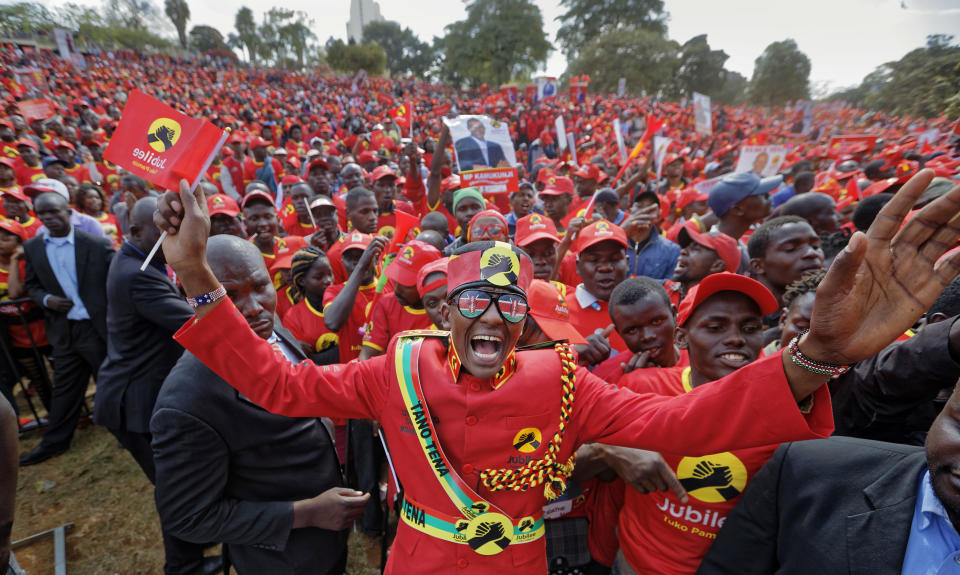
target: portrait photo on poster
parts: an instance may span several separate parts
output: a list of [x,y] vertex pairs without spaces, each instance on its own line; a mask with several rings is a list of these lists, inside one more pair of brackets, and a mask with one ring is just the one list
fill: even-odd
[[507,167],[516,165],[516,159],[508,124],[482,115],[462,115],[455,118],[444,118],[444,122],[448,127],[454,146],[458,170],[462,172],[487,167]]

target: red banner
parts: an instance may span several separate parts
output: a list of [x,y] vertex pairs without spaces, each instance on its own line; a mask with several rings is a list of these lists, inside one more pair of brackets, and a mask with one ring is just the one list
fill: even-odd
[[46,120],[56,115],[56,107],[53,101],[46,99],[35,99],[31,100],[26,100],[22,101],[17,104],[21,114],[28,123],[34,120]]
[[516,168],[489,168],[460,172],[461,188],[474,187],[479,189],[487,199],[495,204],[498,210],[505,214],[510,213],[509,194],[518,190],[519,184],[519,176]]
[[865,151],[872,151],[876,142],[877,136],[840,136],[832,138],[828,145],[827,152],[827,156],[831,158],[837,158],[844,155]]
[[184,115],[158,100],[135,89],[130,95],[117,128],[104,154],[106,159],[164,189],[177,190],[180,179],[184,178],[193,183],[203,171],[224,138],[224,132],[209,122]]

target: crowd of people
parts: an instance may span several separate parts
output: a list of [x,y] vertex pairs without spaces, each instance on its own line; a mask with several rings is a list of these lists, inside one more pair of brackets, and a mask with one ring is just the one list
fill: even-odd
[[[692,105],[594,93],[534,102],[496,90],[468,90],[416,80],[269,71],[222,62],[120,52],[87,56],[83,70],[49,53],[6,46],[0,56],[0,282],[4,341],[8,360],[0,363],[0,565],[20,573],[9,547],[17,467],[40,464],[69,450],[91,379],[96,382],[93,421],[112,432],[154,485],[168,575],[216,572],[344,574],[348,527],[362,531],[369,560],[393,573],[817,573],[954,573],[960,563],[960,393],[960,296],[957,210],[960,200],[960,132],[946,119],[904,118],[827,103],[764,108],[714,106],[711,134],[697,132]],[[136,88],[231,132],[196,190],[160,190],[103,158],[130,91]],[[493,192],[461,183],[457,153],[474,169],[504,164],[501,147],[475,136],[472,150],[455,146],[444,117],[484,115],[508,124],[520,183],[514,192]],[[17,410],[28,393],[39,399],[48,414],[40,445],[17,458]],[[778,175],[763,177],[768,159],[736,172],[743,145],[785,147]],[[53,105],[50,118],[24,117],[23,101],[39,99]],[[557,144],[556,117],[563,117],[576,150]],[[647,127],[672,143],[658,159]],[[204,557],[204,549],[218,543],[223,556]],[[146,257],[165,230],[163,250]]]

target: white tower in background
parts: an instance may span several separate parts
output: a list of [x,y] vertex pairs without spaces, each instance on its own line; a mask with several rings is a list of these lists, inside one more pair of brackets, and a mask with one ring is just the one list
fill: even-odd
[[350,18],[347,24],[347,33],[348,41],[351,40],[358,44],[362,43],[363,37],[362,31],[365,26],[372,22],[385,20],[381,14],[379,4],[373,0],[351,0]]

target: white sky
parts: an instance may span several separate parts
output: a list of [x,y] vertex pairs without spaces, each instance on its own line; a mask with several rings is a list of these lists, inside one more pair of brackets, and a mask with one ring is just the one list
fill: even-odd
[[[668,35],[680,43],[705,32],[712,49],[722,49],[730,56],[726,67],[750,78],[755,60],[769,43],[792,37],[812,62],[811,81],[814,88],[834,90],[855,85],[879,64],[898,59],[911,50],[924,44],[927,34],[960,34],[960,2],[955,0],[689,0],[665,0],[665,10],[670,13]],[[345,38],[351,0],[188,0],[192,16],[188,28],[198,24],[213,25],[225,35],[233,29],[234,16],[240,7],[246,5],[260,18],[263,12],[276,5],[306,11],[314,21],[313,29],[321,43],[331,36]],[[422,40],[429,42],[433,36],[442,36],[445,25],[466,18],[465,2],[454,0],[379,0],[382,16],[412,29]],[[553,41],[559,24],[554,19],[562,13],[558,0],[533,0],[541,9],[548,38]],[[559,76],[567,65],[560,51],[553,51],[544,70],[547,74]],[[50,7],[60,5],[65,0],[45,0]],[[154,0],[162,10],[163,0]]]

